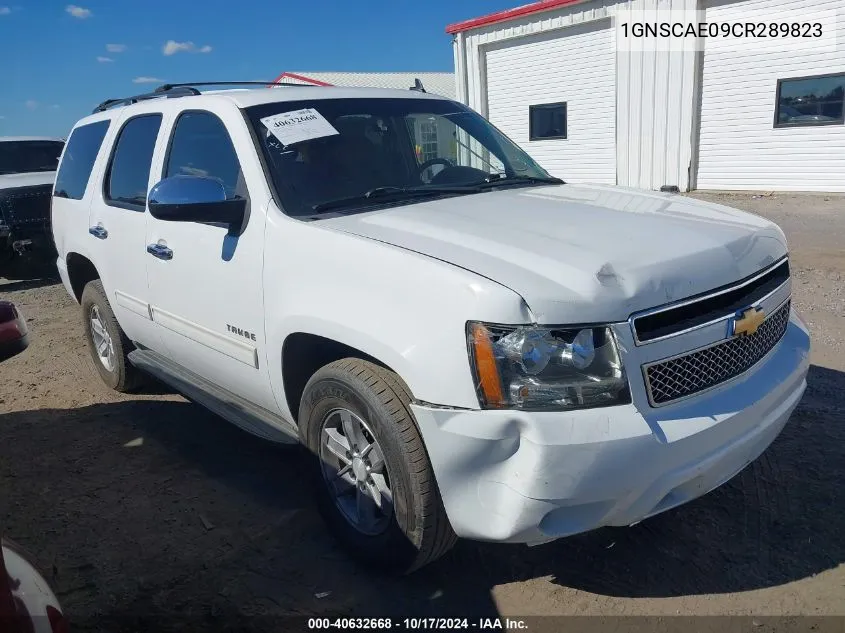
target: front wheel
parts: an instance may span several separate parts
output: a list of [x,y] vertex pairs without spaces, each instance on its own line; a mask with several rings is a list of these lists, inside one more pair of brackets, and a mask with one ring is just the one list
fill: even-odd
[[317,490],[318,506],[330,529],[354,556],[366,564],[396,572],[408,573],[442,556],[457,540],[446,515],[424,444],[408,407],[412,399],[406,386],[392,371],[361,359],[349,358],[328,364],[315,373],[306,385],[300,409],[300,425],[303,442],[312,455],[312,478]]

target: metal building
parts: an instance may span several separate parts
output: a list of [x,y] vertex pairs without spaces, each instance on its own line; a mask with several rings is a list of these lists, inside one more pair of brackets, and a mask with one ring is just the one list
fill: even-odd
[[285,83],[306,84],[327,86],[368,87],[407,89],[414,85],[415,79],[420,79],[427,91],[432,93],[451,98],[455,98],[455,78],[454,73],[446,72],[333,72],[287,71],[282,73],[275,79],[273,83]]
[[[615,184],[656,190],[665,185],[688,189],[845,191],[845,0],[546,0],[447,26],[454,39],[457,98],[483,114],[526,149],[551,172],[570,181]],[[728,22],[747,15],[772,16],[778,11],[840,12],[835,25],[836,48],[785,50],[729,47],[719,38],[706,39],[703,50],[628,52],[614,45],[615,17],[621,9],[635,10],[656,9],[674,14],[697,11],[709,21]]]

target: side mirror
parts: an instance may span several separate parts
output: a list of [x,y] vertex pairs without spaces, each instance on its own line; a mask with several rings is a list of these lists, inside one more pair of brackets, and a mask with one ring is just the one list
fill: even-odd
[[205,177],[181,175],[167,178],[156,184],[148,195],[148,207],[152,216],[163,221],[221,223],[237,229],[242,225],[246,210],[246,202],[245,198],[228,199],[223,185],[216,179]]
[[0,301],[0,361],[4,361],[24,351],[28,346],[28,331],[25,319],[15,305],[7,301]]

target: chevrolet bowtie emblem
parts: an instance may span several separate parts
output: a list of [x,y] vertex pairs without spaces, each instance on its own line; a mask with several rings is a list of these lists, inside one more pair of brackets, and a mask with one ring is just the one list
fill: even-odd
[[766,318],[765,312],[760,308],[753,308],[753,307],[738,312],[736,317],[731,322],[731,336],[738,336],[751,335],[755,333]]

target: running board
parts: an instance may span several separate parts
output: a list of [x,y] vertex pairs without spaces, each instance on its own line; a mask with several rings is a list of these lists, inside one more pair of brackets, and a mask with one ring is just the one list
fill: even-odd
[[299,444],[298,431],[294,424],[275,414],[262,408],[199,376],[154,351],[137,349],[128,354],[128,359],[134,366],[167,384],[186,397],[246,431],[261,438],[277,443],[292,444]]

